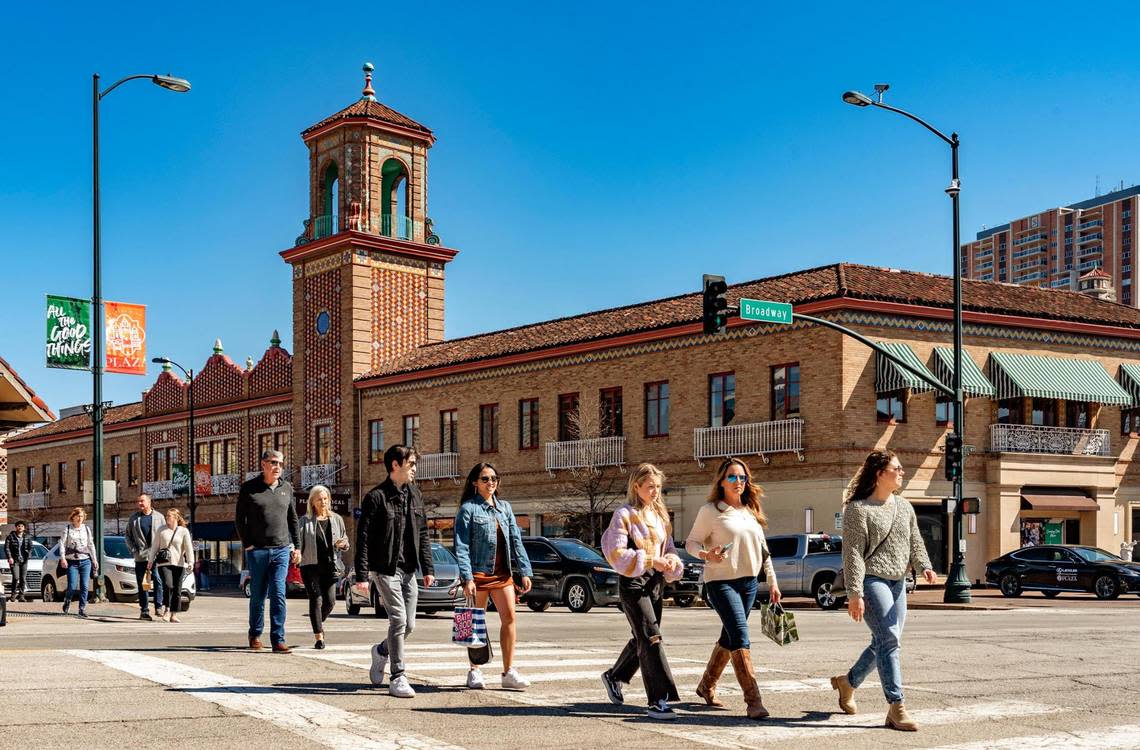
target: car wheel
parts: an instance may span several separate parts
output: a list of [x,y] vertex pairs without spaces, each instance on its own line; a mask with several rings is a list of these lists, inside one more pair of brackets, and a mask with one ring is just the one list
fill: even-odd
[[57,592],[56,585],[53,578],[49,576],[42,578],[41,589],[41,597],[44,602],[52,602],[57,601]]
[[1057,597],[1061,592],[1054,590],[1043,590],[1042,593],[1046,598],[1053,599]]
[[109,577],[105,577],[103,584],[104,591],[109,602],[120,602],[120,596],[116,592]]
[[588,584],[580,580],[575,580],[567,587],[566,594],[566,604],[571,611],[575,613],[583,613],[588,612],[594,605],[592,593]]
[[1118,582],[1114,576],[1105,574],[1097,578],[1094,583],[1094,591],[1098,599],[1107,600],[1116,599],[1120,594]]
[[1002,595],[1009,598],[1019,597],[1022,592],[1021,584],[1016,575],[1012,573],[1007,573],[1001,577],[999,585]]
[[242,587],[242,591],[244,595],[247,599],[252,597],[251,589],[251,585],[248,580]]
[[187,598],[183,598],[180,604],[180,611],[184,612],[188,611],[191,605],[192,600]]
[[674,604],[679,607],[686,608],[691,607],[695,600],[695,595],[682,595],[680,596],[674,596],[673,599]]
[[551,606],[550,602],[540,601],[527,601],[526,604],[532,611],[539,612],[546,612]]
[[813,593],[816,604],[823,610],[834,610],[839,608],[840,604],[840,598],[835,595],[832,590],[835,578],[835,574],[826,574],[817,578],[813,586]]

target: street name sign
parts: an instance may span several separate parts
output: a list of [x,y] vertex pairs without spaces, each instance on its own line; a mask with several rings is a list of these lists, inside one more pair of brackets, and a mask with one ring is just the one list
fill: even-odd
[[791,304],[771,301],[741,298],[739,303],[741,319],[773,323],[788,324],[793,323],[793,312]]

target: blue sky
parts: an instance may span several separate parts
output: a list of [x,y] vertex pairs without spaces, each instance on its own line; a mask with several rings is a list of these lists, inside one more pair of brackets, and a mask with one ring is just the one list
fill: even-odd
[[[447,280],[447,335],[452,337],[696,290],[702,273],[721,273],[736,282],[842,260],[948,273],[951,265],[947,147],[911,122],[885,112],[855,109],[840,102],[842,91],[889,81],[887,100],[962,136],[962,235],[1047,207],[1091,197],[1096,189],[1140,180],[1134,125],[1140,118],[1140,83],[1129,4],[1097,11],[1120,21],[1080,23],[1070,5],[1033,3],[969,5],[812,3],[809,11],[762,3],[581,3],[559,8],[533,3],[434,3],[316,7],[310,3],[199,3],[157,12],[154,4],[53,4],[50,12],[10,3],[0,13],[5,32],[0,174],[0,257],[3,261],[0,354],[56,409],[90,400],[90,376],[43,367],[44,294],[90,295],[90,75],[98,71],[107,83],[132,73],[169,72],[192,80],[193,92],[176,96],[141,80],[116,90],[102,105],[104,297],[148,305],[148,350],[198,368],[218,336],[236,362],[262,354],[275,327],[291,347],[290,278],[277,253],[292,244],[307,213],[307,157],[298,132],[359,98],[362,62],[374,62],[379,100],[433,128],[439,140],[430,153],[429,214],[445,244],[460,249]],[[133,401],[154,379],[108,374],[104,394],[117,403]]]

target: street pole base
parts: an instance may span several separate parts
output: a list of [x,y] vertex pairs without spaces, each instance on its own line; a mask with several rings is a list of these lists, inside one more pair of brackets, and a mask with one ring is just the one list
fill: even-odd
[[965,567],[963,562],[956,561],[952,565],[944,588],[944,603],[954,603],[959,604],[971,602],[971,585],[965,574]]

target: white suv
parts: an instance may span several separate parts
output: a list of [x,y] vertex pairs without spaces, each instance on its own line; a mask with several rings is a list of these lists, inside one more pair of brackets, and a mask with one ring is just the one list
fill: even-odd
[[[137,601],[138,591],[135,574],[135,563],[123,536],[104,536],[104,569],[100,571],[105,591],[110,601]],[[43,601],[61,601],[67,588],[67,570],[59,568],[59,545],[55,544],[42,561],[43,569],[41,588]],[[186,610],[196,596],[194,576],[189,574],[182,579],[182,610]]]

